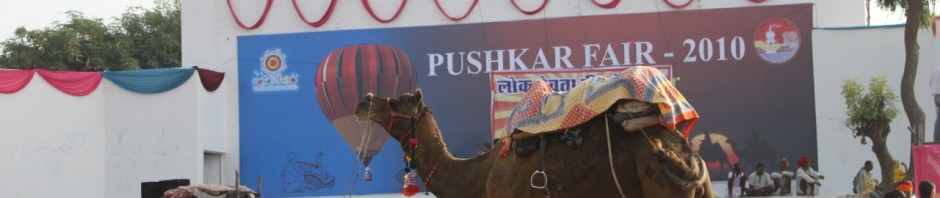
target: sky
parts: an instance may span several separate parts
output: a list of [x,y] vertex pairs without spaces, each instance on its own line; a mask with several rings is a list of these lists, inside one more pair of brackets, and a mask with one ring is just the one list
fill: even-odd
[[871,18],[870,25],[882,25],[897,24],[904,23],[905,18],[903,17],[903,13],[899,12],[891,12],[885,11],[875,5],[871,5],[870,12]]
[[[19,27],[25,27],[29,30],[39,29],[51,26],[56,21],[65,21],[65,12],[69,10],[76,10],[84,13],[87,17],[103,18],[106,25],[113,21],[113,18],[118,16],[125,11],[128,6],[140,6],[149,9],[154,7],[153,0],[4,0],[0,9],[0,41],[13,37],[14,30]],[[871,8],[872,14],[871,25],[899,24],[903,22],[902,14],[896,13],[888,13],[873,5]]]

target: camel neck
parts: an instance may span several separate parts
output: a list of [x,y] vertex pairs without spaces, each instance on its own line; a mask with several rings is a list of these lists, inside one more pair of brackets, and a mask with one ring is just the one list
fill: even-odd
[[486,160],[492,152],[488,152],[487,155],[469,159],[460,159],[451,154],[446,147],[434,117],[428,112],[419,122],[415,132],[418,143],[414,157],[417,161],[418,165],[418,173],[427,185],[427,190],[439,197],[450,197],[458,195],[461,197],[481,197],[484,190],[486,179],[492,164],[492,159]]

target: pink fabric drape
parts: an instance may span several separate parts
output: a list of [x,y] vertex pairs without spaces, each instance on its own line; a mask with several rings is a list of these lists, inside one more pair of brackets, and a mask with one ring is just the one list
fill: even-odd
[[25,87],[30,82],[33,77],[35,70],[0,70],[0,93],[5,93],[7,94],[17,92]]
[[61,91],[74,96],[85,96],[95,91],[101,82],[102,76],[99,72],[85,72],[63,71],[36,70],[39,74],[39,75],[53,86]]
[[[940,144],[927,144],[920,146],[913,146],[912,150],[912,154],[914,157],[912,165],[914,166],[916,171],[914,175],[915,180],[914,187],[919,188],[920,181],[929,180],[935,182],[940,181]],[[918,192],[916,188],[913,192]]]

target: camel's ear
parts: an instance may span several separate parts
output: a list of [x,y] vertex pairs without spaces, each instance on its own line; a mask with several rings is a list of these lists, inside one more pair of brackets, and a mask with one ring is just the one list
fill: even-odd
[[414,100],[417,102],[421,102],[423,98],[423,94],[421,89],[419,88],[415,91],[414,96]]

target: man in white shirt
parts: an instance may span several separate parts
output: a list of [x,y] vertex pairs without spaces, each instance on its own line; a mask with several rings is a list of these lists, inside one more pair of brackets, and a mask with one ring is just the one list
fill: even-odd
[[747,176],[745,175],[743,167],[738,163],[733,164],[733,171],[728,174],[729,178],[727,183],[728,187],[728,193],[727,197],[732,198],[742,197],[744,194],[745,185],[747,184]]
[[792,171],[788,171],[789,165],[789,161],[785,158],[781,158],[779,161],[779,168],[777,172],[771,173],[771,178],[774,179],[774,186],[776,190],[773,195],[780,196],[787,196],[792,194],[792,186],[791,188],[792,180],[796,174]]
[[934,142],[940,142],[940,64],[934,68],[930,82],[930,85],[934,99],[937,115],[937,119],[935,120],[934,131]]
[[864,197],[879,197],[875,191],[878,185],[877,181],[873,178],[870,172],[873,168],[873,163],[869,160],[864,163],[864,165],[858,173],[856,179],[854,186],[855,192]]
[[815,195],[816,186],[821,186],[820,180],[825,178],[824,176],[819,174],[809,166],[810,162],[809,156],[804,155],[800,158],[798,162],[800,166],[797,170],[796,177],[798,185],[797,190],[797,195],[803,196],[804,195]]
[[765,172],[765,165],[762,163],[758,163],[756,167],[756,171],[750,174],[748,182],[749,186],[746,190],[748,196],[767,196],[771,195],[774,191],[774,186],[771,178],[769,174]]

